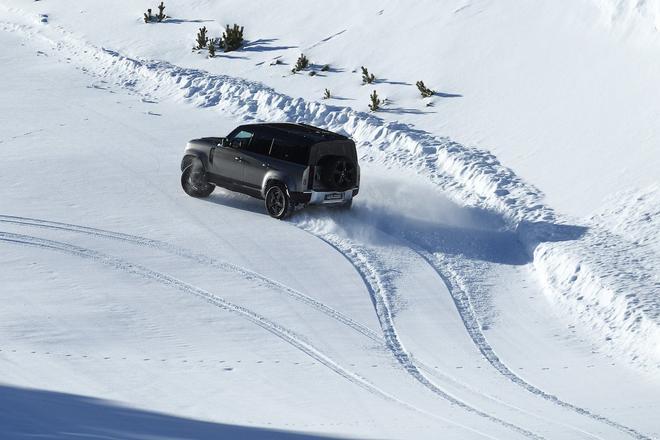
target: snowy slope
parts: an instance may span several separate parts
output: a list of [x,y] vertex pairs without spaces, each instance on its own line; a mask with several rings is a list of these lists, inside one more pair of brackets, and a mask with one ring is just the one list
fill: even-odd
[[[222,6],[212,2],[172,2],[169,23],[146,25],[139,21],[143,6],[121,1],[107,15],[71,2],[25,4],[5,0],[0,7],[3,101],[0,140],[3,150],[1,233],[3,293],[1,367],[7,391],[0,400],[3,409],[24,404],[26,420],[46,420],[36,427],[14,415],[5,416],[3,436],[73,430],[89,437],[125,425],[116,438],[167,435],[160,427],[130,421],[135,417],[167,418],[172,427],[190,426],[195,438],[213,438],[235,428],[259,439],[281,434],[242,426],[378,438],[631,438],[657,437],[659,335],[658,331],[657,154],[653,117],[658,102],[648,87],[656,66],[642,54],[655,48],[655,36],[615,32],[603,19],[611,10],[579,2],[570,16],[548,1],[526,6],[475,2],[326,6],[327,10],[304,10],[291,1],[265,17],[259,4]],[[177,188],[180,147],[190,137],[225,134],[242,119],[304,121],[347,133],[357,141],[363,165],[363,188],[352,213],[340,214],[311,209],[282,224],[265,217],[260,202],[219,190],[207,203],[188,198]],[[245,50],[212,60],[190,50],[195,31],[203,23],[216,33],[224,21],[245,23],[251,42]],[[77,394],[119,401],[136,409],[122,416],[107,414],[111,404],[88,401],[86,427],[72,426],[65,410],[52,416],[34,401],[58,400],[79,409]],[[392,102],[380,114],[365,114],[367,89],[352,71],[364,63],[382,79],[374,86]],[[323,76],[289,75],[290,65],[301,51],[335,68]],[[425,44],[403,51],[394,31],[398,24],[429,36]],[[448,88],[427,107],[409,83],[448,84]],[[616,80],[615,96],[629,112],[601,104],[602,89]],[[39,179],[25,179],[26,164],[40,163]],[[325,86],[341,92],[340,99],[317,100]],[[586,64],[597,63],[605,73],[595,81]],[[552,104],[558,88],[570,86],[573,93]],[[562,59],[564,72],[559,76],[547,65]],[[411,58],[390,57],[391,47]],[[269,66],[275,56],[290,64]]]

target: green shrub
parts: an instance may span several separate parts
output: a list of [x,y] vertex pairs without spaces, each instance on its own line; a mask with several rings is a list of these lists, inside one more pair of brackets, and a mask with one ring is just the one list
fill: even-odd
[[235,23],[231,29],[227,24],[226,29],[223,35],[220,43],[226,53],[227,52],[238,50],[243,44],[243,35],[244,27],[242,26],[240,27]]
[[329,99],[331,97],[331,93],[329,89],[326,88],[324,92],[323,99]]
[[379,110],[380,108],[381,101],[378,96],[376,90],[374,90],[372,94],[370,96],[371,103],[369,105],[369,109],[374,112]]
[[216,53],[216,45],[217,43],[215,39],[210,39],[208,43],[208,54],[209,58],[214,58]]
[[196,47],[193,48],[196,49],[202,49],[206,47],[208,43],[209,40],[207,36],[207,30],[205,26],[201,28],[200,28],[196,37]]
[[164,13],[165,6],[164,5],[163,1],[161,1],[161,2],[158,6],[159,11],[157,15],[156,14],[156,18],[158,22],[161,22],[167,17]]
[[363,84],[370,84],[374,82],[375,78],[374,74],[369,74],[368,69],[362,66],[361,68],[362,72],[362,78]]
[[417,80],[416,85],[422,97],[425,98],[433,96],[435,92],[424,85],[423,81],[418,81]]
[[322,66],[321,71],[325,72],[328,71],[329,71],[330,67],[328,64],[326,64]]
[[144,22],[147,23],[151,22],[152,18],[152,10],[150,9],[148,9],[146,13],[143,14],[144,18]]
[[297,60],[292,72],[295,73],[305,69],[309,66],[309,61],[307,57],[303,54],[301,54]]

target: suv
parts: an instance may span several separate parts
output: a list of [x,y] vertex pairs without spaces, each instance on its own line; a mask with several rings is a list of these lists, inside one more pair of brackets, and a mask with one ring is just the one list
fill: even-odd
[[278,123],[240,125],[224,138],[210,137],[192,140],[187,144],[181,164],[181,183],[185,192],[193,197],[207,197],[219,186],[264,200],[268,215],[278,219],[286,218],[295,209],[311,204],[325,204],[350,209],[354,197],[358,194],[360,173],[355,144],[352,140],[345,136],[305,124]]

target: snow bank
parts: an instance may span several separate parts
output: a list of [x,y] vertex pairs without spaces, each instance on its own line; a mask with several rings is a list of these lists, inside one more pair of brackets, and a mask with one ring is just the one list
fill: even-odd
[[12,24],[3,26],[32,36],[46,38],[63,57],[95,76],[153,98],[172,98],[235,115],[246,119],[304,122],[348,134],[356,141],[362,160],[413,171],[429,179],[454,200],[464,205],[481,208],[500,214],[510,227],[518,227],[520,238],[534,256],[534,263],[553,300],[588,324],[593,331],[595,340],[605,341],[615,351],[624,353],[638,365],[648,366],[660,364],[658,349],[660,336],[657,301],[654,296],[658,289],[654,263],[646,265],[634,247],[622,243],[620,236],[608,232],[600,226],[592,226],[586,234],[579,228],[557,228],[558,218],[552,209],[542,203],[543,194],[518,176],[487,151],[468,147],[447,138],[434,136],[406,124],[384,121],[374,115],[286,96],[260,83],[178,66],[162,61],[131,58],[110,49],[98,47],[62,29],[42,24],[38,17],[33,17],[34,24],[18,26]]
[[608,352],[617,357],[622,355],[636,366],[653,371],[660,365],[660,281],[657,270],[660,265],[657,256],[644,251],[634,243],[628,242],[598,225],[593,225],[581,239],[573,241],[539,243],[533,252],[535,265],[549,298],[591,331],[595,350]]

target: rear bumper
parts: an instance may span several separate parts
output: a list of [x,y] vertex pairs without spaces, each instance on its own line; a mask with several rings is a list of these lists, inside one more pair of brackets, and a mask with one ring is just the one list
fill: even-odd
[[295,192],[290,194],[292,202],[296,203],[311,204],[340,204],[348,202],[359,192],[358,188],[356,188],[343,191],[331,191],[327,192],[321,191],[315,191]]

